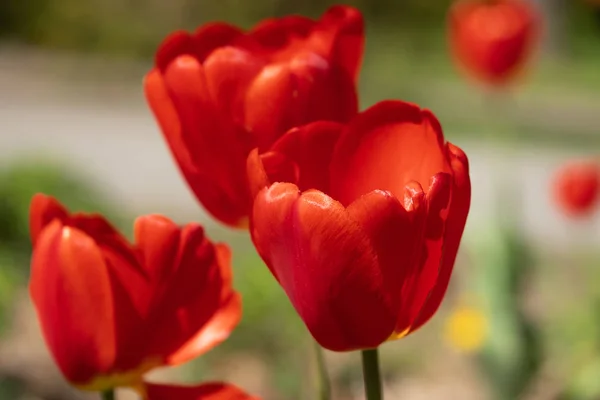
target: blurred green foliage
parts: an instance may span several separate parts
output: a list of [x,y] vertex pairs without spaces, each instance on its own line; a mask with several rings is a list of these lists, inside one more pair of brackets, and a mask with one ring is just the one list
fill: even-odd
[[195,367],[191,369],[190,379],[196,380],[200,377],[210,376],[211,365],[215,365],[226,356],[235,357],[236,354],[252,354],[270,370],[270,387],[280,393],[283,398],[297,398],[293,395],[300,393],[305,382],[298,378],[306,375],[305,369],[312,349],[306,329],[284,293],[254,250],[235,252],[233,257],[234,279],[234,287],[241,293],[243,302],[243,319],[233,332],[230,338],[213,351],[195,361]]
[[492,229],[479,236],[480,243],[474,248],[474,262],[478,267],[477,273],[474,277],[477,287],[477,298],[481,300],[485,314],[489,321],[489,335],[477,359],[492,388],[493,398],[500,400],[510,400],[520,398],[539,372],[543,359],[543,344],[539,329],[522,309],[522,299],[525,283],[531,276],[532,268],[535,264],[528,246],[523,236],[511,227]]
[[102,212],[113,222],[119,225],[123,218],[117,211],[109,207],[101,195],[88,181],[85,177],[79,176],[73,171],[62,167],[58,164],[36,160],[24,160],[0,170],[0,329],[5,324],[4,317],[17,289],[26,282],[31,248],[29,236],[29,206],[32,196],[39,192],[54,196],[70,208],[74,210]]
[[[225,0],[217,2],[206,0],[15,0],[3,0],[0,4],[0,34],[29,43],[88,51],[99,51],[147,57],[151,56],[157,44],[169,31],[180,28],[192,28],[209,20],[225,20],[249,27],[262,18],[297,13],[316,17],[328,6],[341,1],[293,0],[263,0],[248,2],[240,0]],[[369,21],[369,28],[393,33],[400,49],[409,47],[411,51],[424,54],[438,49],[444,43],[438,39],[444,28],[445,14],[452,0],[349,0],[344,3],[359,7]],[[567,20],[568,42],[577,46],[570,46],[577,52],[593,52],[594,45],[589,46],[595,27],[596,20],[583,1],[564,1]]]

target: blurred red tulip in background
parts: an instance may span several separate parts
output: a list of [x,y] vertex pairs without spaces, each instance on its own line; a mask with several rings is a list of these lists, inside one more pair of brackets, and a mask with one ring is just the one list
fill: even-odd
[[449,12],[448,21],[448,39],[451,51],[455,62],[461,70],[478,81],[494,86],[501,86],[511,83],[531,59],[532,53],[539,41],[541,20],[536,9],[528,2],[524,0],[461,0],[454,4]]
[[557,172],[554,178],[553,185],[553,195],[557,204],[566,215],[573,216],[586,216],[593,212],[597,206],[600,194],[600,161],[586,160],[584,161],[572,161],[562,166]]
[[255,200],[251,222],[251,234],[257,250],[288,296],[315,339],[326,349],[344,351],[377,347],[387,339],[401,337],[417,329],[433,316],[445,295],[470,206],[470,182],[467,157],[459,148],[445,141],[440,124],[431,112],[401,101],[383,101],[359,114],[348,123],[317,122],[293,129],[280,138],[269,151],[261,155],[255,149],[248,158],[248,174]]
[[246,33],[235,27],[224,23],[215,23],[202,26],[195,33],[176,32],[166,38],[156,53],[155,68],[146,76],[144,84],[146,97],[181,171],[199,201],[216,218],[227,225],[246,227],[251,201],[246,183],[245,163],[249,151],[257,146],[262,150],[266,149],[281,135],[292,127],[319,120],[346,122],[356,114],[358,106],[355,84],[361,64],[364,44],[363,19],[359,11],[345,6],[331,7],[318,21],[298,16],[266,20]]

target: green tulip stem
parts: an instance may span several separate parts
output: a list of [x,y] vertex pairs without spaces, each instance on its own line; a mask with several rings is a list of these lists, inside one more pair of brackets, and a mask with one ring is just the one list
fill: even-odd
[[102,400],[115,400],[116,398],[114,390],[107,390],[109,391],[102,392]]
[[318,400],[331,400],[331,389],[329,377],[322,347],[314,340],[314,346],[316,362],[318,377]]
[[362,350],[362,365],[366,399],[369,400],[383,400],[381,376],[380,373],[378,349]]

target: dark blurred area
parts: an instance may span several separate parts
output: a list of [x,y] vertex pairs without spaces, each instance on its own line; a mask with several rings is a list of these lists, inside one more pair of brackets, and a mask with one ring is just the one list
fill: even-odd
[[[536,0],[546,22],[543,43],[522,84],[498,94],[468,83],[453,69],[445,38],[445,22],[450,0],[359,0],[346,2],[364,12],[367,29],[367,45],[360,86],[362,108],[386,98],[401,98],[429,108],[441,119],[447,139],[460,145],[469,155],[473,185],[473,204],[450,291],[438,316],[418,333],[400,341],[386,344],[381,349],[387,399],[536,400],[600,400],[600,302],[600,214],[578,221],[564,217],[551,201],[550,188],[553,172],[564,160],[600,155],[600,2],[577,0]],[[43,344],[27,292],[29,246],[27,214],[30,196],[38,191],[54,195],[73,210],[101,211],[127,233],[136,214],[163,213],[182,223],[199,219],[213,239],[227,241],[234,249],[235,282],[244,299],[244,320],[227,342],[184,367],[156,373],[156,378],[187,382],[225,378],[268,400],[313,399],[314,361],[310,355],[310,341],[300,320],[243,233],[232,232],[211,222],[192,197],[176,169],[143,98],[141,83],[159,43],[169,32],[220,19],[247,28],[265,18],[297,13],[317,18],[333,2],[312,0],[142,0],[0,0],[0,400],[62,400],[92,398],[69,388],[57,372]],[[327,353],[336,400],[362,399],[359,355]],[[135,399],[125,392],[118,399]]]

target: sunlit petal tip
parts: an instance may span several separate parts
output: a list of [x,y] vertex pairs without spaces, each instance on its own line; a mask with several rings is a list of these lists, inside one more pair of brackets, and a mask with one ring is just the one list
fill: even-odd
[[450,203],[452,187],[452,176],[447,173],[439,173],[431,177],[429,189],[427,195],[430,209],[433,210],[440,211],[446,209]]
[[271,185],[271,184],[261,157],[259,154],[258,148],[254,148],[249,154],[247,160],[247,173],[250,192],[252,198],[255,198],[258,193],[263,189]]
[[192,38],[186,31],[178,30],[167,36],[159,46],[155,56],[155,65],[161,71],[165,69],[173,59],[191,47],[192,43]]
[[239,28],[224,22],[212,22],[198,27],[193,34],[195,55],[202,61],[214,51],[214,50],[224,46],[232,45],[244,37],[243,31]]
[[192,56],[187,54],[182,54],[173,59],[166,69],[166,74],[171,75],[180,73],[184,74],[197,72],[202,69],[202,65],[196,58]]
[[280,46],[285,44],[287,35],[297,35],[301,37],[306,36],[315,25],[315,21],[307,17],[298,15],[289,15],[281,18],[269,18],[262,21],[254,27],[252,29],[249,34],[251,36],[263,44],[276,44]]
[[391,125],[408,122],[418,125],[422,123],[423,118],[420,107],[412,103],[399,100],[385,100],[379,102],[357,115],[350,123],[346,132],[354,130],[365,133],[373,130],[380,126]]
[[195,30],[194,35],[203,39],[221,37],[229,37],[238,35],[243,33],[240,29],[230,24],[223,22],[211,22],[200,26]]
[[[173,249],[178,238],[180,229],[175,223],[166,217],[156,214],[137,217],[134,223],[134,241],[139,249],[146,257],[146,264],[154,264],[157,258],[171,257],[170,253]],[[167,251],[167,254],[160,256],[156,253]],[[155,260],[148,259],[153,257]],[[168,262],[166,259],[164,262]]]
[[330,66],[328,61],[323,57],[313,52],[306,51],[308,52],[302,52],[296,55],[290,59],[289,64],[290,71],[297,75],[303,76],[302,75],[310,77],[312,75],[320,71],[324,71],[328,70]]
[[296,185],[292,183],[282,182],[277,182],[266,188],[262,190],[264,198],[268,201],[275,201],[280,199],[291,195],[296,197],[300,195],[300,191]]
[[147,227],[150,227],[158,229],[172,229],[172,227],[176,227],[176,224],[172,220],[165,216],[158,214],[150,214],[137,217],[134,222],[134,233]]
[[455,145],[449,142],[448,141],[446,145],[448,151],[450,155],[452,164],[456,161],[461,165],[464,170],[464,172],[468,174],[469,170],[469,163],[468,158],[466,154],[462,149]]
[[232,46],[225,46],[216,49],[207,57],[203,64],[207,67],[213,64],[219,64],[237,62],[246,62],[249,58],[253,58],[252,54],[245,50]]
[[422,187],[420,183],[415,181],[411,181],[405,186],[404,193],[403,202],[404,208],[408,211],[415,211],[419,209],[424,202],[425,198],[425,194]]
[[[194,245],[199,245],[204,242],[209,244],[213,246],[206,235],[204,227],[197,223],[193,222],[187,224],[180,228],[182,240],[196,244]],[[175,223],[173,226],[176,227]]]
[[161,127],[165,136],[170,136],[179,131],[180,127],[179,119],[175,110],[171,99],[169,96],[164,78],[161,72],[155,68],[145,75],[142,82],[144,95],[150,107]]
[[53,197],[41,193],[37,193],[31,199],[29,211],[29,222],[30,238],[34,246],[39,235],[44,227],[55,219],[65,219],[68,215],[68,210]]
[[445,191],[450,189],[452,182],[452,177],[450,173],[441,172],[434,175],[430,178],[429,185],[429,191],[434,190]]
[[299,199],[300,202],[309,203],[312,205],[318,206],[321,208],[327,208],[333,205],[343,207],[340,203],[328,195],[316,189],[310,189],[303,192],[302,193]]
[[145,96],[148,97],[148,92],[153,90],[157,83],[162,83],[161,71],[156,68],[153,68],[143,77],[142,84]]
[[166,362],[169,365],[179,365],[193,359],[215,347],[227,339],[241,320],[242,314],[242,304],[241,297],[238,293],[230,292],[228,297],[224,299],[219,308],[208,322],[191,339],[175,352],[167,357]]
[[297,184],[299,179],[299,168],[297,164],[288,158],[285,154],[273,151],[265,152],[260,156],[270,182],[288,182]]
[[433,112],[428,109],[422,109],[421,112],[423,119],[426,123],[435,133],[437,137],[440,149],[443,149],[445,142],[443,131],[441,124],[438,119],[433,113]]
[[341,23],[349,32],[352,27],[352,31],[362,32],[364,23],[364,19],[362,13],[357,8],[346,5],[334,5],[327,10],[321,19],[322,21],[329,22],[334,22]]

